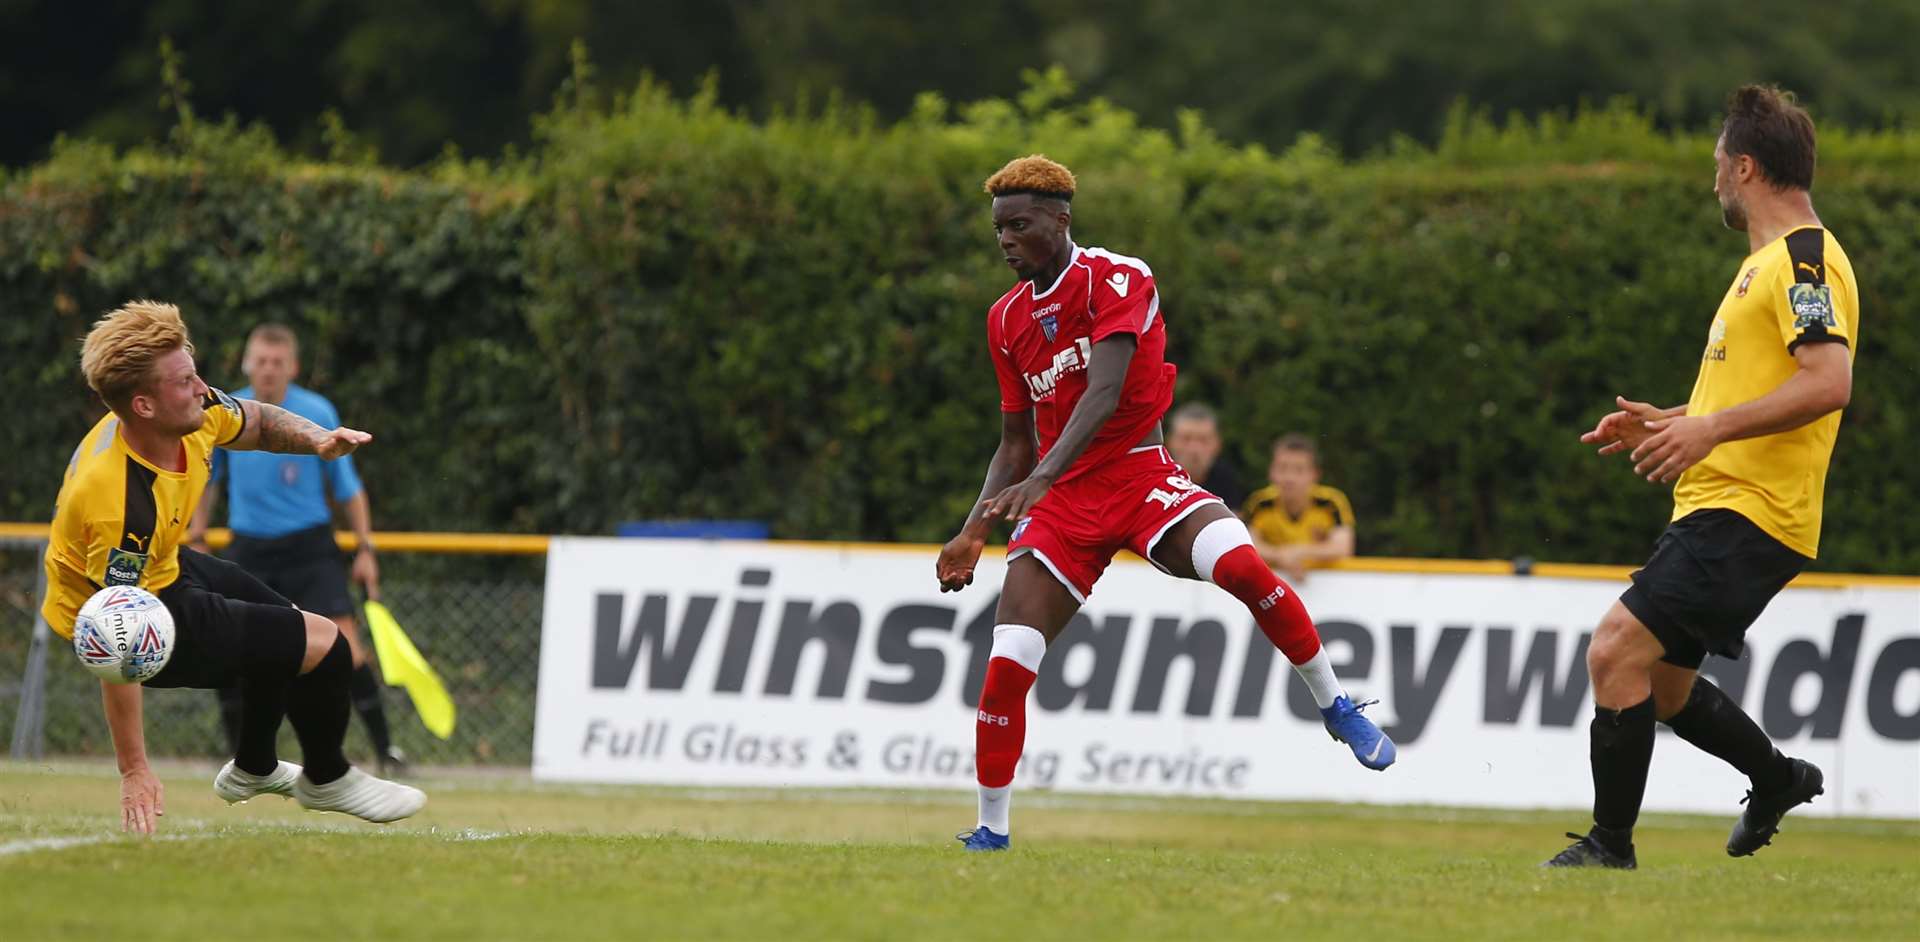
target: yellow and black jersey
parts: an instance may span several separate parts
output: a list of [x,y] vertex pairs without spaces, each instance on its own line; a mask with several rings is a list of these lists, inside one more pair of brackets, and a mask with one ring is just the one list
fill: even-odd
[[1314,543],[1324,540],[1336,528],[1354,526],[1354,516],[1347,496],[1337,489],[1319,484],[1310,491],[1308,507],[1297,518],[1287,511],[1276,487],[1268,486],[1253,493],[1244,504],[1242,515],[1252,533],[1265,543],[1275,546]]
[[[1807,342],[1838,342],[1857,353],[1859,318],[1857,286],[1850,263],[1837,241],[1824,229],[1809,226],[1796,229],[1756,251],[1741,265],[1711,324],[1697,380],[1688,403],[1688,415],[1704,416],[1749,402],[1772,392],[1798,370],[1794,351]],[[1811,558],[1817,555],[1823,508],[1824,482],[1841,418],[1836,411],[1797,429],[1721,444],[1678,479],[1673,520],[1704,508],[1731,508],[1794,551]]]
[[57,502],[45,559],[47,591],[41,611],[54,632],[70,639],[78,610],[93,593],[108,585],[137,585],[154,592],[173,584],[179,573],[178,548],[209,477],[213,448],[234,441],[245,428],[245,416],[238,402],[220,390],[210,390],[204,401],[205,417],[199,429],[183,439],[183,472],[154,466],[126,445],[117,415],[109,413],[95,425],[72,455]]

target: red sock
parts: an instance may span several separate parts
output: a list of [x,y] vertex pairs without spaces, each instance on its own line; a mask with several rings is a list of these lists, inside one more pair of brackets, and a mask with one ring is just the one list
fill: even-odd
[[1262,630],[1294,665],[1304,664],[1321,650],[1321,642],[1316,629],[1304,606],[1290,586],[1276,576],[1251,545],[1242,544],[1221,556],[1214,566],[1211,580],[1248,606]]
[[1028,693],[1036,679],[1036,674],[1010,658],[993,656],[989,661],[976,716],[976,770],[978,784],[991,789],[1010,785],[1023,749],[1026,722],[1025,705]]

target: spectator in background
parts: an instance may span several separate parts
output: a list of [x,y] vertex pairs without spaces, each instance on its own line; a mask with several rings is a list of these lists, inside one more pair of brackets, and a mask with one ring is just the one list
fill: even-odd
[[[210,483],[189,525],[189,544],[205,553],[205,534],[222,484],[229,492],[233,541],[224,555],[304,610],[332,619],[349,642],[352,662],[351,700],[374,746],[383,777],[398,773],[404,765],[402,754],[393,747],[368,643],[359,633],[354,601],[349,593],[349,573],[334,537],[334,505],[341,505],[357,540],[350,571],[352,582],[360,584],[369,598],[379,599],[379,572],[371,536],[370,505],[350,457],[327,462],[314,456],[229,451],[222,447],[213,454]],[[242,368],[253,385],[235,392],[236,397],[274,404],[328,429],[338,425],[336,408],[324,397],[292,382],[298,375],[298,340],[291,328],[270,322],[256,327],[247,341]],[[230,739],[237,734],[239,690],[221,690],[222,718]]]
[[1209,406],[1193,401],[1173,412],[1167,447],[1173,457],[1187,472],[1190,478],[1204,489],[1221,498],[1229,508],[1240,507],[1247,498],[1247,491],[1230,460],[1222,456],[1223,445],[1216,415]]
[[1244,504],[1243,516],[1249,526],[1256,549],[1275,571],[1298,583],[1309,568],[1353,556],[1355,544],[1354,517],[1349,500],[1343,492],[1320,483],[1321,470],[1315,443],[1303,434],[1287,434],[1276,441],[1268,473],[1269,485],[1254,493]]

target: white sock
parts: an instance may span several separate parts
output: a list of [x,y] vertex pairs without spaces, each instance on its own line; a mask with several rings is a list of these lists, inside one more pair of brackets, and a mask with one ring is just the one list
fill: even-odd
[[1331,663],[1323,647],[1307,662],[1293,665],[1296,672],[1306,683],[1318,707],[1324,709],[1332,705],[1336,698],[1344,695],[1344,690],[1334,673]]
[[979,785],[979,825],[986,827],[998,835],[1005,836],[1010,833],[1009,822],[1012,786],[1010,785],[994,788]]

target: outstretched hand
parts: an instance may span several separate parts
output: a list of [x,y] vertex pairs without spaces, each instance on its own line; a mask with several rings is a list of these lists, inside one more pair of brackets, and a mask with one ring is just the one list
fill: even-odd
[[1710,416],[1680,416],[1647,422],[1646,427],[1655,433],[1632,451],[1631,458],[1636,462],[1635,472],[1646,476],[1650,483],[1667,483],[1674,481],[1685,471],[1705,458],[1718,443],[1718,434]]
[[362,431],[341,427],[328,432],[316,443],[315,452],[321,458],[330,460],[352,454],[359,447],[372,441],[372,434]]
[[1041,477],[1030,477],[1005,489],[986,503],[985,515],[988,520],[996,519],[1014,521],[1024,517],[1044,496],[1050,487],[1051,482]]
[[1616,395],[1616,404],[1621,408],[1602,417],[1593,429],[1580,437],[1582,443],[1601,446],[1597,454],[1608,455],[1637,448],[1654,434],[1648,427],[1649,422],[1660,420],[1666,413],[1648,403],[1629,400]]

